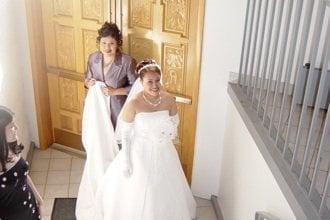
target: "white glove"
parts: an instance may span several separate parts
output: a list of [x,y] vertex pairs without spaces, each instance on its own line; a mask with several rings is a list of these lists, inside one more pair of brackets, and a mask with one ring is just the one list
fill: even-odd
[[127,122],[121,121],[122,126],[121,129],[121,137],[122,147],[121,151],[122,151],[124,156],[123,157],[123,173],[125,177],[129,177],[132,173],[133,172],[132,167],[130,153],[131,135],[133,127],[133,123],[129,123]]

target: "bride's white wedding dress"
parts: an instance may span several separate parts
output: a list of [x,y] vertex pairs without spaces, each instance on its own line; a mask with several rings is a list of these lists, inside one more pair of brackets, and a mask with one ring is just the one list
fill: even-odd
[[105,220],[190,220],[196,218],[196,204],[186,180],[175,147],[172,142],[176,134],[178,119],[177,117],[169,116],[168,110],[163,111],[149,112],[141,112],[136,115],[133,124],[133,129],[130,147],[131,151],[130,154],[133,172],[130,177],[123,176],[124,156],[124,152],[120,151],[109,166],[105,174],[96,196],[100,211],[98,216]]

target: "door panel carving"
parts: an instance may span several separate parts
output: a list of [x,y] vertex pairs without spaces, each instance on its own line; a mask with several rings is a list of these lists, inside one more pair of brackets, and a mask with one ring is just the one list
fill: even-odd
[[97,31],[86,30],[82,30],[83,37],[84,53],[84,62],[85,70],[86,70],[88,58],[90,54],[96,51],[97,51],[97,47],[96,38],[98,36]]
[[103,5],[103,0],[82,0],[82,18],[88,20],[88,19],[93,20],[95,20],[101,24],[104,18],[103,11],[104,6]]
[[148,0],[131,0],[130,3],[130,26],[133,27],[140,27],[150,29],[152,28],[152,15],[153,17],[152,10],[152,1]]
[[189,20],[189,9],[190,1],[186,0],[165,0],[163,1],[164,7],[164,31],[179,33],[183,35],[183,36],[187,36]]
[[150,51],[153,51],[153,41],[149,39],[136,37],[132,36],[129,36],[130,40],[129,46],[130,46],[129,50],[129,54],[136,59],[137,62],[139,62],[142,60],[150,57]]
[[54,0],[54,14],[57,15],[67,16],[72,17],[73,15],[73,4],[72,0]]
[[75,51],[74,44],[75,46],[74,39],[74,31],[72,27],[61,25],[56,24],[55,26],[56,42],[56,49],[58,65],[59,67],[64,69],[69,70],[75,71],[76,67],[75,58]]
[[185,74],[186,58],[186,53],[185,46],[165,44],[163,46],[163,54],[162,56],[164,60],[163,61],[163,81],[165,88],[169,91],[173,93],[179,94],[183,94],[185,91],[185,77],[184,72]]
[[79,105],[78,94],[78,90],[76,81],[60,77],[59,79],[59,83],[60,101],[59,99],[61,109],[73,112],[80,113],[79,110],[80,110]]

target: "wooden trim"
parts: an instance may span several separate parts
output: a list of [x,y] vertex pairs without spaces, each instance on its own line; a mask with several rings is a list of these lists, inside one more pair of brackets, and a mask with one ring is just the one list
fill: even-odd
[[[194,77],[191,80],[195,82],[199,82],[200,78],[201,65],[202,51],[203,31],[204,25],[205,1],[205,0],[199,0],[198,11],[198,19],[197,17],[198,23],[196,27],[197,31],[196,39],[193,41],[196,42],[195,47],[196,61],[197,61],[194,65],[195,70],[199,74],[193,74]],[[192,179],[193,163],[194,159],[196,128],[196,120],[191,123],[190,130],[185,132],[192,132],[188,135],[191,137],[189,141],[188,146],[194,146],[189,148],[187,158],[187,172],[186,174],[189,184],[191,184]],[[195,115],[196,119],[197,119],[198,98],[199,94],[199,84],[193,89],[192,98],[193,100],[191,105],[186,109],[192,112],[191,115]],[[184,120],[188,123],[192,119],[186,118]],[[193,16],[192,14],[189,16]]]
[[29,41],[31,64],[32,75],[35,98],[36,113],[40,146],[41,149],[45,149],[49,147],[53,142],[52,126],[51,121],[50,109],[48,91],[47,77],[46,70],[46,66],[43,30],[42,17],[41,4],[40,0],[25,0],[27,18],[27,22]]
[[82,151],[84,150],[83,145],[81,140],[81,136],[73,133],[69,132],[56,128],[54,128],[54,132],[55,142],[57,143],[65,146],[69,146],[80,151]]
[[71,155],[77,157],[84,159],[86,159],[87,155],[85,151],[79,150],[63,145],[57,143],[53,143],[51,146],[51,148],[58,150]]

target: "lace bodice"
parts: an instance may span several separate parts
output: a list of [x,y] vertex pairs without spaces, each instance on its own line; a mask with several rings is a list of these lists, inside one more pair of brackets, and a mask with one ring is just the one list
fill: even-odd
[[177,137],[177,131],[178,119],[177,115],[173,116],[169,116],[168,110],[162,110],[164,111],[148,112],[142,112],[137,114],[135,118],[134,125],[134,138],[152,141],[161,142],[173,140]]

